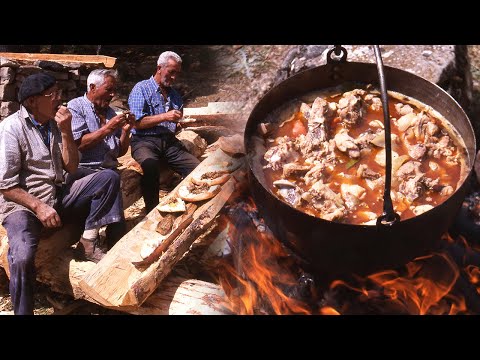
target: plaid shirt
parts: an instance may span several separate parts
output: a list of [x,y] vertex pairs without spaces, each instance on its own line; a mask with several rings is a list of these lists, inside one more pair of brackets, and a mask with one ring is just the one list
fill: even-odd
[[[150,116],[168,112],[173,109],[178,110],[184,104],[180,94],[172,88],[169,88],[166,101],[161,93],[160,88],[152,76],[149,79],[141,81],[135,85],[130,94],[128,101],[130,110],[135,116],[137,122],[146,116]],[[177,123],[166,121],[158,124],[158,125],[148,129],[132,129],[132,134],[143,135],[155,135],[167,132],[175,133]]]
[[[119,154],[120,144],[120,137],[123,129],[119,128],[113,133],[106,136],[103,140],[93,147],[83,151],[81,155],[80,166],[90,167],[116,168],[118,164],[117,158]],[[72,131],[74,140],[80,139],[83,135],[94,132],[100,129],[101,125],[100,120],[94,108],[94,104],[85,96],[72,99],[67,105],[72,114]],[[115,111],[109,107],[106,114],[106,122],[116,116]]]

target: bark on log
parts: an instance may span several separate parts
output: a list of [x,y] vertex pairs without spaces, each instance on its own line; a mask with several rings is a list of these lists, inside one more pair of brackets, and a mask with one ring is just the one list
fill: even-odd
[[[144,228],[144,223],[151,218],[155,219],[157,210],[155,209],[141,222],[118,242],[100,262],[81,280],[80,285],[86,294],[105,306],[118,308],[131,306],[138,307],[152,294],[174,265],[184,254],[195,239],[200,233],[200,229],[213,219],[233,191],[233,180],[229,185],[224,184],[222,192],[205,204],[207,208],[212,205],[205,216],[200,217],[200,208],[196,211],[193,222],[187,228],[172,244],[163,256],[146,269],[137,269],[131,262],[138,260],[143,241],[152,236],[157,236],[158,233]],[[192,176],[202,173],[211,166],[229,162],[244,161],[237,159],[233,159],[220,150],[219,149],[200,164],[192,173],[173,190],[174,195],[182,185],[189,181]]]
[[232,314],[225,302],[226,297],[225,294],[219,285],[195,279],[187,279],[173,275],[166,278],[155,292],[147,298],[141,307],[127,307],[121,310],[134,314],[145,315],[145,314],[154,315],[223,315]]

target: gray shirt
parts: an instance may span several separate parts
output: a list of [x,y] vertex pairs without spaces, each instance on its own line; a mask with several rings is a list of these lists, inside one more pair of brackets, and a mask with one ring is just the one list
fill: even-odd
[[[100,142],[91,148],[81,153],[80,165],[87,167],[99,167],[115,169],[119,163],[117,159],[120,149],[120,137],[123,129],[119,128],[113,133],[108,135]],[[94,132],[100,129],[101,125],[100,120],[94,108],[94,104],[84,95],[84,96],[73,99],[68,103],[68,107],[72,114],[72,129],[74,141],[80,139],[83,135]],[[116,114],[114,110],[109,107],[106,114],[106,122],[110,121]]]
[[[54,120],[50,120],[50,149],[46,146],[39,131],[32,122],[26,109],[22,106],[20,110],[6,118],[0,124],[0,190],[9,189],[18,186],[48,205],[54,206],[56,198],[56,186],[61,186],[64,180],[64,176],[62,156],[62,141],[61,134]],[[16,203],[6,199],[0,193],[0,223],[6,216],[15,211],[24,210],[30,210]]]

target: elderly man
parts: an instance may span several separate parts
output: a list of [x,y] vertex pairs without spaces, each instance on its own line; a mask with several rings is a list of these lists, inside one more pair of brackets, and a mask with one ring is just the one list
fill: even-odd
[[[78,171],[67,177],[67,183],[104,169],[116,170],[118,163],[117,157],[124,155],[130,145],[130,131],[134,123],[134,116],[128,113],[117,114],[109,105],[116,91],[118,75],[117,70],[97,69],[91,72],[87,79],[87,93],[83,96],[71,100],[68,104],[68,108],[72,114],[72,127],[73,137],[81,154],[80,165]],[[111,248],[125,233],[125,223],[123,217],[121,222],[111,224],[106,228],[107,245]],[[116,190],[120,193],[120,187]]]
[[151,211],[159,202],[159,182],[160,172],[169,166],[183,177],[187,176],[199,163],[198,159],[189,153],[180,141],[174,137],[178,121],[183,115],[182,111],[183,103],[181,96],[172,86],[181,70],[182,60],[179,55],[171,51],[161,53],[158,59],[156,72],[153,76],[136,84],[130,93],[128,101],[131,112],[135,115],[136,123],[131,140],[132,156],[142,167],[144,174],[141,181],[141,186],[147,212]]
[[121,199],[118,190],[120,180],[118,174],[110,170],[106,170],[87,176],[68,185],[64,185],[64,171],[71,173],[76,171],[79,161],[77,147],[72,136],[71,123],[71,114],[66,107],[60,106],[61,93],[57,86],[55,78],[45,73],[38,73],[25,78],[19,90],[18,99],[21,104],[20,110],[0,122],[0,152],[3,158],[0,164],[0,219],[7,232],[9,244],[8,260],[10,271],[10,292],[15,314],[33,314],[35,274],[34,260],[41,233],[44,228],[59,228],[63,222],[74,221],[84,221],[84,231],[77,245],[77,254],[83,259],[98,262],[105,253],[97,246],[98,229],[108,224],[120,221],[122,216]]

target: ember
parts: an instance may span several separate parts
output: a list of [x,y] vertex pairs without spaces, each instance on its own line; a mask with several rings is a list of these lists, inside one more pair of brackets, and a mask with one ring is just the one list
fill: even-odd
[[353,274],[348,278],[339,279],[327,284],[305,271],[309,266],[276,239],[260,218],[253,201],[249,196],[234,196],[235,201],[224,209],[222,222],[229,230],[228,242],[231,252],[216,265],[215,274],[224,290],[231,310],[238,314],[320,314],[324,315],[353,314],[400,314],[431,315],[480,314],[480,250],[470,246],[467,240],[461,235],[452,236],[445,234],[442,238],[442,248],[432,254],[417,258],[400,268],[382,271],[362,278]]

